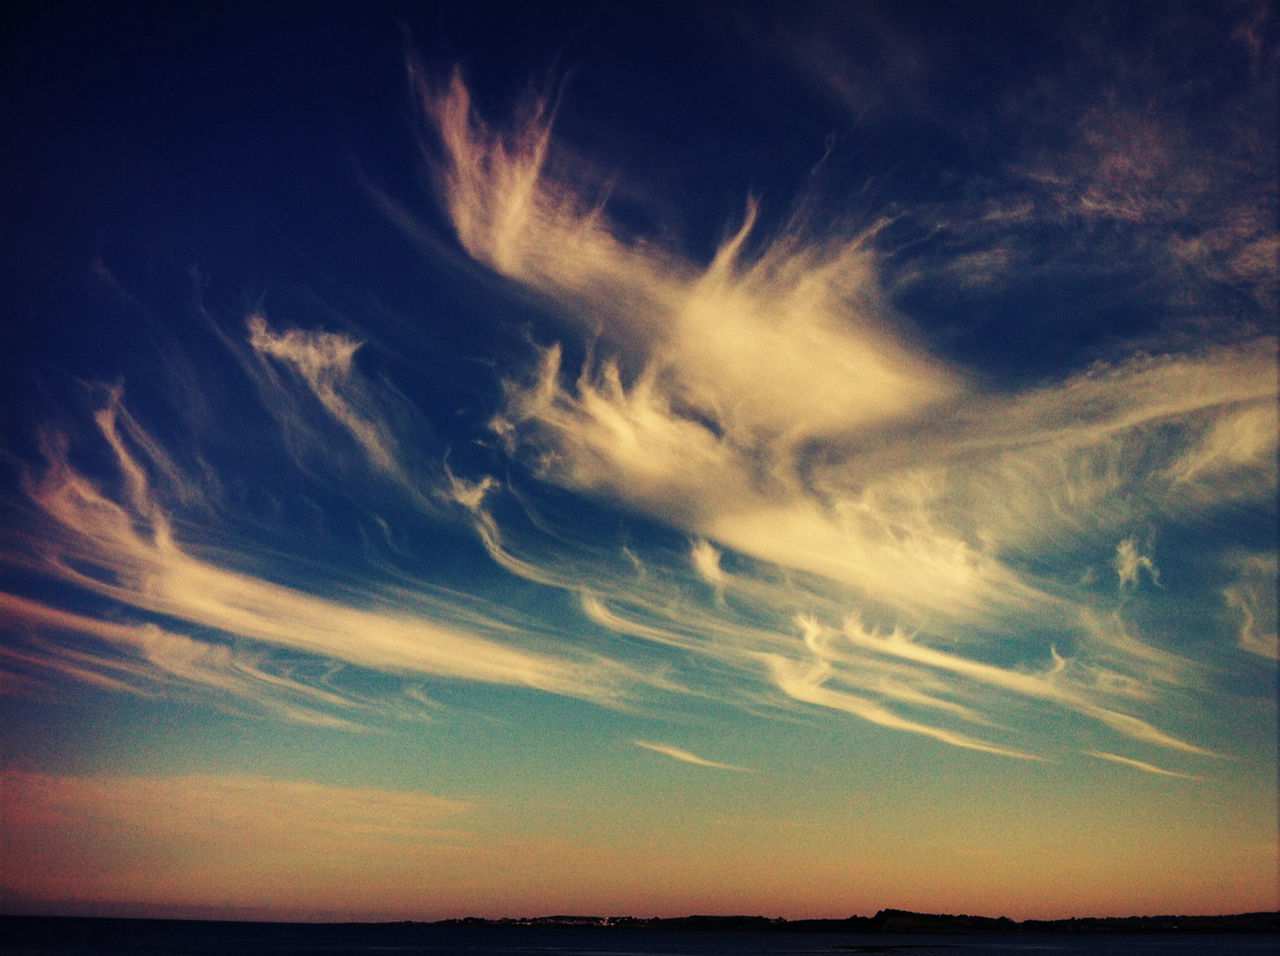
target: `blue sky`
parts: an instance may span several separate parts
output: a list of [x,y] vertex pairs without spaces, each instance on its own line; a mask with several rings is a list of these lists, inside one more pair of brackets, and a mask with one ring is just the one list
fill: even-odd
[[0,605],[7,906],[11,911],[390,919],[564,911],[842,916],[887,906],[1020,917],[1276,908],[1276,21],[1266,3],[1116,5],[774,4],[150,6],[30,5],[8,15],[3,366]]

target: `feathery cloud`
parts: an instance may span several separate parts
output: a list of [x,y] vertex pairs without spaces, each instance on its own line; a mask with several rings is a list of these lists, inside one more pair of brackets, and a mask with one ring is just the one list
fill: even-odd
[[1224,588],[1222,594],[1226,603],[1239,617],[1238,646],[1252,653],[1271,658],[1280,658],[1280,643],[1277,639],[1277,557],[1275,553],[1257,553],[1235,558],[1233,563],[1238,574],[1235,582]]
[[667,756],[679,761],[695,765],[718,769],[747,772],[752,772],[750,768],[709,760],[701,757],[686,750],[662,743],[658,743],[641,740],[635,740],[635,745]]
[[1121,590],[1136,588],[1139,583],[1139,572],[1145,571],[1153,584],[1159,585],[1159,572],[1151,558],[1139,552],[1134,538],[1126,538],[1117,545],[1114,566]]
[[[1123,626],[1094,627],[1108,612],[1101,600],[1055,577],[1032,573],[1021,555],[1050,547],[1085,557],[1114,520],[1150,522],[1238,497],[1232,469],[1256,469],[1259,487],[1274,486],[1261,436],[1274,389],[1271,339],[1238,342],[1182,355],[1134,356],[1019,392],[992,394],[900,335],[879,276],[876,229],[844,238],[817,230],[798,211],[775,236],[757,237],[757,202],[705,265],[612,229],[608,201],[580,185],[598,181],[577,154],[560,155],[546,102],[524,110],[511,129],[498,133],[477,115],[457,72],[445,88],[424,87],[425,115],[446,165],[435,181],[460,243],[478,260],[537,291],[594,338],[579,368],[567,368],[560,343],[544,346],[530,375],[506,380],[506,406],[489,423],[508,453],[530,465],[538,477],[660,519],[693,536],[692,571],[715,586],[718,601],[747,587],[724,572],[719,557],[727,548],[781,574],[803,573],[818,581],[811,604],[840,614],[841,591],[882,619],[951,636],[961,629],[1013,646],[1014,634],[1047,618],[1063,622],[1063,637],[1102,657],[1072,662],[1072,676],[1035,677],[1033,660],[1015,647],[1021,669],[1006,669],[909,641],[853,640],[857,665],[835,674],[830,661],[800,663],[777,630],[735,627],[709,652],[668,619],[642,622],[617,613],[635,598],[621,578],[589,590],[580,603],[589,618],[615,632],[714,654],[737,670],[755,665],[791,700],[817,703],[961,746],[1002,750],[973,737],[902,717],[875,699],[832,687],[888,653],[910,676],[879,679],[877,696],[974,717],[979,711],[924,688],[931,670],[978,683],[999,694],[1050,701],[1122,734],[1192,754],[1209,753],[1099,699],[1111,695],[1138,701],[1179,671],[1172,658],[1129,637]],[[571,579],[502,547],[499,523],[476,499],[477,527],[495,559],[523,577],[567,588]],[[1133,590],[1143,569],[1156,582],[1155,564],[1130,537],[1120,542],[1113,565],[1125,592]],[[1142,174],[1141,165],[1118,156],[1111,179]],[[1185,489],[1196,477],[1194,502]]]
[[[75,469],[57,443],[50,443],[48,469],[31,485],[31,498],[48,521],[45,537],[27,561],[67,583],[143,614],[158,614],[271,647],[288,648],[374,670],[403,675],[420,674],[525,687],[615,704],[626,696],[627,668],[583,654],[575,658],[550,648],[545,651],[516,646],[510,625],[478,616],[487,636],[441,623],[438,615],[422,614],[421,606],[434,603],[424,594],[413,605],[371,597],[360,603],[319,596],[191,556],[175,538],[169,518],[148,490],[143,466],[114,434],[111,414],[100,414],[98,423],[127,481],[129,507],[112,500]],[[109,640],[147,646],[158,654],[159,632],[115,628],[83,618],[54,620],[31,602],[9,603],[32,621],[90,631]],[[169,635],[169,642],[192,642],[191,638]],[[229,652],[208,648],[200,653],[216,656]]]
[[1168,770],[1147,762],[1110,753],[1095,751],[1084,751],[1088,756],[1128,766],[1151,774],[1195,780],[1200,778],[1195,776]]

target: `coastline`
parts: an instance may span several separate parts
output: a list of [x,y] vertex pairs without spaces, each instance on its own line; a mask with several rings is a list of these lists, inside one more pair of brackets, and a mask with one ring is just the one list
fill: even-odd
[[465,917],[436,920],[301,922],[261,920],[1,914],[0,924],[9,940],[24,929],[55,926],[112,929],[203,925],[232,927],[331,929],[335,931],[463,929],[474,928],[538,928],[684,932],[700,933],[968,935],[1033,934],[1173,934],[1280,933],[1280,910],[1218,915],[1146,915],[1019,920],[963,914],[937,914],[885,908],[870,917],[795,919],[754,915],[693,915],[677,917],[600,916],[562,914],[532,917]]

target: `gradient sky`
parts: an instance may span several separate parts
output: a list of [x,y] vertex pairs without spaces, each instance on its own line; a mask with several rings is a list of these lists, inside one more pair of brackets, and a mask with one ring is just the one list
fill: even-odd
[[1029,917],[1276,909],[1277,21],[1271,3],[686,3],[16,4],[1,31],[4,191],[0,397],[0,704],[3,708],[3,907],[11,912],[388,919],[557,913],[867,915],[882,907]]

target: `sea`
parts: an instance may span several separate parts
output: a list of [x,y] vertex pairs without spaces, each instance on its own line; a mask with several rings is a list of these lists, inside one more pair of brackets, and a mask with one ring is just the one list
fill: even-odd
[[38,917],[0,917],[0,953],[28,956],[94,956],[101,954],[235,954],[239,956],[317,956],[341,953],[380,956],[399,954],[469,954],[475,956],[548,956],[553,953],[580,956],[720,956],[726,954],[785,956],[792,954],[889,954],[893,956],[966,956],[970,954],[1040,954],[1044,956],[1136,956],[1280,953],[1280,933],[1032,933],[939,935],[732,931],[684,931],[608,927],[397,924],[293,924],[175,920],[65,919]]

